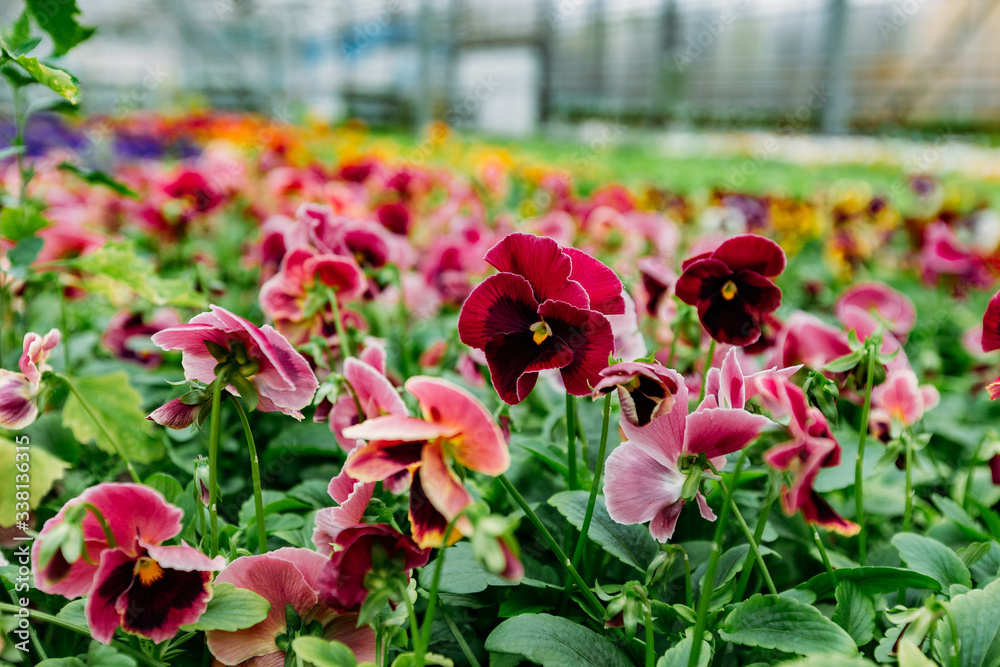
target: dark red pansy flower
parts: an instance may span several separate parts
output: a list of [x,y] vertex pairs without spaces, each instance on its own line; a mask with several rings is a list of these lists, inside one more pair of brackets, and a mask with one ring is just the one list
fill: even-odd
[[[984,316],[981,344],[984,352],[988,352],[1000,349],[1000,292],[998,292],[991,298]],[[987,387],[992,401],[1000,397],[1000,378],[999,378]]]
[[366,576],[375,569],[393,568],[395,572],[408,573],[413,569],[425,565],[429,559],[430,549],[421,549],[407,536],[403,535],[387,524],[363,524],[343,529],[338,535],[337,543],[341,548],[333,553],[319,579],[320,594],[323,601],[339,612],[357,611],[369,593],[364,584]]
[[776,310],[781,303],[781,290],[770,280],[782,272],[786,265],[785,253],[778,244],[761,236],[748,234],[734,237],[724,242],[713,252],[697,256],[684,262],[682,274],[676,285],[676,294],[684,302],[697,307],[700,320],[707,331],[718,342],[742,346],[756,342],[761,334],[761,320],[763,316]]
[[458,324],[461,342],[485,352],[495,388],[502,400],[516,405],[533,389],[539,371],[559,368],[568,393],[587,396],[598,379],[614,346],[614,335],[606,315],[622,314],[625,309],[621,282],[610,268],[579,250],[561,247],[552,239],[521,233],[507,235],[488,252],[484,258],[501,272],[488,278],[472,292],[463,307]]

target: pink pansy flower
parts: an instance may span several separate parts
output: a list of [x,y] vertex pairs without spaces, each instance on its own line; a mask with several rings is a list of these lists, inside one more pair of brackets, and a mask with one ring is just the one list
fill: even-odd
[[[989,352],[1000,349],[1000,292],[997,292],[990,300],[984,315],[982,331],[981,345],[983,352]],[[996,400],[1000,395],[1000,377],[987,387],[991,400]]]
[[843,330],[825,323],[814,315],[799,310],[791,315],[785,324],[778,332],[773,355],[769,362],[778,366],[788,366],[800,363],[811,369],[821,369],[830,361],[851,353],[851,349],[846,334]]
[[920,255],[920,260],[923,270],[923,280],[929,284],[937,284],[942,275],[955,275],[962,284],[977,287],[985,287],[993,282],[993,276],[984,261],[961,242],[950,227],[944,221],[936,221],[925,228]]
[[764,377],[781,378],[789,378],[803,367],[798,365],[780,369],[775,367],[748,375],[744,374],[739,359],[741,349],[732,346],[725,356],[721,366],[710,368],[707,375],[706,398],[700,407],[743,408],[748,401],[759,393],[757,380]]
[[[182,364],[187,379],[210,384],[216,379],[215,368],[222,363],[227,363],[257,390],[259,400],[257,408],[264,412],[279,411],[301,420],[303,416],[300,410],[309,405],[318,386],[318,382],[306,359],[279,333],[268,325],[259,327],[221,307],[211,305],[211,311],[196,316],[188,323],[162,330],[152,336],[152,342],[166,350],[179,350],[183,351]],[[207,346],[208,341],[228,350],[229,358],[224,362],[214,357]],[[227,388],[232,395],[239,393],[231,383]],[[160,424],[170,425],[157,419],[157,411],[150,416]]]
[[343,434],[345,429],[362,421],[358,413],[359,405],[365,420],[384,415],[404,415],[408,414],[405,404],[390,381],[376,368],[356,358],[348,357],[344,362],[343,375],[350,387],[348,391],[341,395],[331,410],[329,424],[338,442],[345,451],[350,451],[357,442]]
[[351,649],[358,662],[375,660],[375,631],[367,626],[357,627],[357,614],[342,613],[325,603],[321,596],[320,576],[329,562],[329,558],[308,549],[289,547],[265,554],[238,558],[217,576],[216,583],[227,583],[258,593],[272,604],[267,618],[252,627],[236,631],[211,630],[207,632],[207,645],[218,663],[246,667],[266,667],[279,666],[285,664],[286,652],[277,646],[276,639],[286,645],[296,638],[286,625],[286,609],[289,604],[301,620],[303,633],[310,624],[318,624],[323,639],[339,641]]
[[156,367],[162,362],[162,355],[155,351],[149,350],[150,336],[164,329],[182,324],[178,314],[172,309],[157,309],[147,321],[141,313],[132,313],[126,310],[116,314],[109,323],[102,339],[103,343],[117,358],[136,362],[148,368]]
[[[703,474],[709,463],[719,471],[725,464],[727,454],[740,450],[757,438],[769,421],[766,417],[752,414],[740,407],[731,409],[710,406],[688,414],[688,390],[681,375],[669,369],[664,371],[677,387],[673,409],[639,428],[624,418],[619,422],[628,440],[614,450],[608,458],[604,488],[609,516],[623,525],[650,522],[649,530],[653,537],[662,542],[670,540],[683,505],[692,498],[684,498],[683,491],[688,474]],[[713,521],[715,517],[699,490],[693,495],[704,518]],[[732,402],[739,403],[739,397],[731,397]]]
[[[45,592],[72,598],[87,594],[86,617],[94,639],[109,644],[117,628],[160,642],[174,636],[182,625],[194,623],[204,612],[212,595],[211,574],[226,565],[223,558],[210,559],[195,548],[186,545],[162,546],[163,542],[176,536],[181,530],[182,511],[166,502],[159,493],[145,486],[134,484],[103,483],[89,489],[63,507],[56,516],[46,522],[32,551],[36,587]],[[92,504],[102,513],[116,542],[115,546],[110,545],[97,519],[88,511],[82,520],[83,548],[86,555],[69,564],[59,549],[42,568],[39,554],[47,536],[65,521],[68,509],[85,502]]]
[[672,373],[659,363],[635,362],[623,362],[612,365],[601,371],[599,380],[594,387],[593,394],[595,398],[616,389],[619,397],[622,418],[636,426],[644,426],[654,419],[673,411],[678,386]]
[[[315,520],[316,527],[312,538],[318,552],[327,556],[332,554],[339,534],[344,529],[361,524],[368,504],[372,497],[376,482],[360,482],[352,477],[343,469],[337,476],[332,479],[328,487],[328,493],[339,506],[318,510]],[[364,444],[358,444],[351,455],[362,448]]]
[[621,281],[609,268],[580,250],[559,247],[553,240],[522,233],[509,234],[487,253],[486,260],[501,271],[478,285],[463,306],[458,325],[462,343],[485,351],[495,388],[501,399],[510,404],[520,403],[534,387],[539,371],[558,368],[567,391],[575,395],[587,395],[614,347],[614,335],[606,316],[625,312]]
[[843,518],[813,489],[813,483],[822,468],[836,466],[840,464],[841,448],[831,432],[825,417],[819,409],[809,406],[801,389],[784,378],[767,375],[756,380],[762,399],[776,417],[792,416],[788,428],[793,440],[771,448],[764,455],[764,461],[776,469],[792,471],[794,479],[791,487],[783,489],[782,504],[789,516],[800,510],[808,523],[817,524],[846,536],[852,536],[861,529],[858,525]]
[[0,368],[0,427],[9,430],[20,430],[33,423],[39,414],[38,401],[42,373],[50,369],[46,362],[51,352],[58,345],[61,336],[59,330],[53,329],[43,336],[30,331],[23,339],[23,352],[19,359],[19,373]]
[[916,321],[916,311],[911,299],[882,283],[873,282],[857,284],[845,292],[838,300],[834,308],[837,319],[844,321],[848,316],[847,307],[856,307],[867,312],[885,325],[887,330],[898,337],[905,336],[913,327]]
[[937,405],[940,400],[940,395],[937,389],[931,385],[920,385],[914,372],[909,369],[895,369],[888,373],[884,382],[873,389],[871,419],[873,426],[880,425],[891,428],[893,422],[903,426],[913,425],[921,419],[926,411]]
[[[456,463],[468,469],[494,476],[501,474],[509,467],[510,459],[506,439],[487,409],[469,392],[445,380],[417,375],[406,382],[405,389],[419,400],[423,420],[397,414],[369,419],[344,431],[345,437],[364,439],[370,441],[350,457],[343,470],[353,478],[366,482],[382,481],[406,470],[414,471],[410,497],[410,519],[415,539],[421,547],[440,545],[447,523],[456,517],[473,500],[453,468]],[[468,526],[460,522],[460,532],[468,533]]]

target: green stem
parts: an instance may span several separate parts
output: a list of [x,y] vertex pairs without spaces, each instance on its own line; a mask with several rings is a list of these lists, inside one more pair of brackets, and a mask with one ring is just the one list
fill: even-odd
[[218,450],[220,433],[221,401],[221,392],[224,380],[217,376],[213,383],[213,390],[210,423],[209,458],[209,511],[211,532],[210,555],[213,559],[219,552],[219,539],[217,506],[218,498],[217,485],[218,463]]
[[[706,357],[702,375],[701,390],[700,388],[698,404],[700,405],[705,396],[707,388],[707,375],[712,366],[717,345],[716,340],[712,338]],[[694,642],[700,646],[700,642]]]
[[[68,336],[69,332],[68,322],[66,308],[66,301],[65,294],[57,273],[54,279],[59,294],[60,304],[60,316],[63,335]],[[64,341],[62,345],[63,367],[64,372],[68,373],[70,370],[69,348],[68,341]]]
[[443,605],[441,605],[441,612],[449,629],[459,645],[470,667],[481,667],[481,666],[459,629],[447,612]]
[[501,474],[498,478],[500,482],[522,510],[546,542],[562,566],[574,580],[590,607],[590,612],[594,618],[600,621],[604,621],[605,611],[597,597],[582,578],[577,570],[551,534],[525,500],[505,475]]
[[107,521],[99,509],[90,502],[84,502],[79,505],[85,508],[95,517],[103,531],[109,548],[113,549],[117,548],[117,542],[111,529]]
[[[706,628],[708,611],[713,592],[713,586],[721,552],[721,543],[723,538],[725,526],[732,502],[732,491],[737,485],[740,469],[748,454],[748,449],[744,447],[737,462],[729,486],[721,485],[725,492],[722,507],[719,513],[709,561],[699,596],[695,628],[691,652],[689,656],[688,667],[696,667],[699,663],[702,646],[702,637]],[[714,350],[714,340],[710,352]],[[705,384],[703,380],[703,390]]]
[[968,465],[968,471],[963,499],[963,508],[969,511],[971,503],[972,493],[972,489],[974,481],[974,474],[976,466],[979,462],[980,455],[985,442],[990,436],[988,433],[987,436],[983,437],[978,443],[971,459]]
[[[753,535],[753,542],[759,547],[773,503],[778,496],[774,488],[773,481],[769,480],[768,490],[765,503],[761,510]],[[743,571],[741,573],[733,599],[737,601],[742,600],[751,575],[754,567],[755,561],[749,561],[749,553],[745,559]]]
[[258,457],[253,434],[246,414],[239,398],[235,398],[233,402],[235,406],[243,427],[246,441],[249,449],[254,497],[259,551],[262,554],[268,552],[261,482]]
[[682,554],[684,569],[685,597],[685,604],[690,608],[694,609],[692,576],[690,560],[686,550],[682,549]]
[[[28,613],[31,618],[78,633],[86,637],[91,637],[92,633],[89,628],[75,624],[58,617],[34,610],[29,609]],[[149,667],[169,667],[163,663],[151,658],[144,653],[116,641],[113,646],[118,650],[133,657],[136,661]],[[11,613],[20,613],[22,608],[12,604],[0,603],[0,611]]]
[[750,530],[736,503],[732,502],[732,510],[737,520],[747,539],[751,551],[760,569],[770,594],[777,595],[777,591],[768,569],[760,552],[754,535]]
[[335,327],[342,356],[345,360],[348,357],[353,356],[349,340],[343,325],[336,293],[334,289],[328,289],[328,300],[331,306]]
[[827,552],[820,535],[815,527],[810,525],[808,527],[811,531],[825,568],[834,586],[837,584],[837,577],[834,569],[832,565]]
[[89,402],[79,391],[73,382],[66,374],[61,374],[57,376],[66,384],[70,391],[76,398],[88,416],[110,443],[117,454],[125,463],[128,471],[134,483],[139,484],[141,481],[133,466],[123,451],[116,438],[112,436],[103,423],[97,416],[93,410]]
[[651,603],[641,587],[637,586],[633,588],[638,594],[643,604],[644,618],[645,644],[645,667],[655,667],[655,651],[654,632],[652,620]]
[[[448,523],[442,536],[442,546],[438,551],[432,583],[428,599],[428,606],[425,613],[421,630],[422,646],[424,652],[429,645],[431,628],[433,621],[440,581],[448,540],[458,520],[465,513],[464,509]],[[423,665],[423,651],[420,654],[420,664]]]
[[869,419],[876,353],[872,343],[866,341],[867,367],[865,398],[861,418],[858,450],[855,469],[856,519],[860,529],[858,534],[859,542],[859,562],[862,567],[866,565],[866,530],[864,512],[863,483],[863,471],[865,447],[869,428]]
[[583,554],[586,541],[589,534],[589,530],[593,517],[602,476],[609,429],[612,394],[608,393],[605,398],[603,410],[603,419],[602,432],[595,469],[594,479],[590,493],[582,527],[572,556],[572,566],[577,568]]
[[912,472],[913,447],[909,432],[904,432],[905,458],[905,501],[903,523],[903,532],[909,532],[911,525],[912,517],[913,495]]
[[411,636],[411,642],[415,658],[415,663],[416,667],[423,667],[425,656],[425,650],[422,645],[422,635],[417,621],[415,609],[413,603],[410,599],[408,592],[402,585],[397,587],[397,592],[403,599],[407,609],[409,619]]
[[568,486],[571,491],[577,489],[577,476],[576,435],[575,412],[574,399],[573,395],[568,392],[566,394],[566,418],[567,440],[567,466]]

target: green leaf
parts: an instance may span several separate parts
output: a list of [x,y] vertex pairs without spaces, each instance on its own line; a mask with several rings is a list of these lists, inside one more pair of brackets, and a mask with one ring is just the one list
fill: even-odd
[[725,620],[719,634],[727,641],[748,646],[758,646],[802,655],[833,654],[854,655],[858,652],[855,643],[843,629],[824,616],[815,608],[788,597],[756,594],[733,608]]
[[888,593],[905,588],[914,589],[941,590],[941,583],[928,575],[904,568],[868,566],[863,567],[836,569],[836,583],[825,573],[817,575],[805,582],[796,586],[797,590],[812,590],[819,600],[834,594],[835,587],[838,582],[851,581],[867,594]]
[[91,667],[136,667],[136,660],[129,656],[122,654],[112,645],[106,645],[93,640],[90,644],[87,655],[87,664]]
[[[607,511],[603,495],[598,495],[589,532],[589,538],[604,548],[609,554],[613,555],[626,564],[644,572],[660,549],[646,527],[639,525],[622,525],[612,520]],[[581,530],[590,493],[582,490],[561,492],[551,497],[548,502],[560,512],[577,530]]]
[[936,667],[935,663],[926,657],[919,648],[910,639],[902,639],[899,643],[897,649],[897,656],[899,667]]
[[912,533],[899,533],[892,538],[892,544],[899,550],[902,560],[912,569],[932,577],[945,588],[953,584],[960,584],[968,587],[972,587],[971,576],[967,567],[953,550],[938,541]]
[[873,600],[862,592],[858,586],[848,581],[838,583],[835,594],[837,603],[833,616],[833,620],[848,633],[858,646],[863,646],[869,643],[874,637],[876,626],[876,618]]
[[544,614],[524,614],[505,621],[495,628],[486,639],[485,648],[492,653],[519,655],[544,667],[630,667],[631,661],[608,639],[565,618]]
[[56,614],[58,618],[84,628],[88,627],[85,611],[86,600],[82,599],[78,599],[69,602]]
[[975,539],[982,540],[991,540],[990,535],[983,531],[982,527],[959,505],[949,498],[934,494],[932,499],[934,504],[942,513],[946,517],[957,524],[962,529],[964,533]]
[[[677,644],[668,650],[656,663],[656,667],[687,667],[690,659],[690,655],[693,645],[692,635],[693,631],[689,631],[688,635]],[[712,652],[710,644],[702,639],[702,649],[699,656],[698,667],[708,667],[712,658]]]
[[224,582],[214,585],[213,597],[209,602],[205,612],[196,623],[181,627],[185,631],[200,631],[215,630],[234,631],[251,627],[262,621],[268,616],[271,606],[270,602],[257,593],[247,589],[237,588],[232,583]]
[[29,237],[23,239],[7,252],[7,257],[11,264],[11,269],[9,272],[14,278],[23,279],[27,277],[27,267],[36,260],[44,244],[43,238],[38,237]]
[[4,35],[8,44],[15,49],[20,49],[22,44],[31,38],[31,32],[30,17],[26,7],[11,26],[9,30],[4,31]]
[[164,450],[161,442],[152,438],[151,422],[145,419],[146,413],[141,409],[142,398],[131,385],[126,371],[118,371],[108,375],[71,380],[73,385],[83,398],[83,402],[71,391],[63,410],[63,424],[72,431],[75,438],[82,443],[95,441],[100,449],[113,454],[117,452],[116,445],[122,449],[132,462],[150,463],[163,458]]
[[160,278],[150,266],[150,262],[137,256],[133,243],[128,242],[109,242],[92,252],[77,258],[64,261],[65,265],[91,275],[83,284],[89,293],[103,294],[114,303],[131,302],[133,293],[155,305],[171,305],[179,307],[206,308],[205,297],[194,290],[190,280]]
[[6,438],[0,437],[0,468],[3,472],[3,483],[0,487],[0,526],[14,526],[17,520],[17,484],[24,482],[24,478],[18,480],[14,475],[27,474],[28,505],[32,509],[37,508],[57,480],[61,479],[70,465],[49,453],[37,445],[29,445],[28,453],[28,472],[23,474],[17,466],[25,463],[24,454],[19,457],[15,442]]
[[37,663],[35,667],[87,667],[86,663],[75,657],[69,657],[67,658],[50,658]]
[[0,236],[16,243],[22,240],[33,236],[39,231],[53,224],[31,207],[9,207],[0,210]]
[[157,471],[145,479],[144,484],[149,487],[159,491],[169,503],[176,504],[177,499],[183,494],[183,488],[179,481],[171,476]]
[[26,7],[33,15],[40,28],[46,32],[52,37],[54,45],[54,55],[63,55],[75,46],[93,35],[97,28],[81,26],[76,19],[76,15],[80,13],[75,0],[25,0]]
[[325,640],[318,637],[304,636],[295,639],[292,645],[295,656],[317,667],[356,667],[357,663],[353,651],[342,642]]
[[74,164],[65,161],[58,164],[58,169],[77,175],[88,183],[94,185],[102,185],[123,196],[136,200],[140,200],[140,195],[128,186],[106,173],[98,170],[84,170]]
[[850,658],[839,656],[814,656],[797,660],[781,662],[777,667],[875,667],[875,664],[868,660],[860,658]]
[[[80,97],[80,92],[77,79],[66,71],[59,68],[41,63],[37,58],[22,55],[18,57],[12,57],[11,60],[16,63],[36,81],[49,88],[66,99],[73,104],[78,104]],[[10,46],[4,38],[0,38],[0,48],[9,55],[15,53],[16,49]]]
[[[982,589],[955,596],[948,604],[957,629],[959,646],[958,657],[960,667],[1000,667],[1000,581],[995,581]],[[948,656],[947,652],[954,642],[949,622],[940,622],[938,626],[939,638],[935,643],[935,654],[941,664],[948,664]]]
[[[425,653],[424,658],[424,664],[442,667],[454,667],[454,663],[451,659],[444,656],[432,653]],[[393,662],[391,667],[416,667],[417,663],[416,657],[414,653],[405,653],[398,656]]]

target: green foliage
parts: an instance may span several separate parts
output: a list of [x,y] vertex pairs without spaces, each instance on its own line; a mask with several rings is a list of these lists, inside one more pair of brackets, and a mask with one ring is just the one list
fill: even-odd
[[[0,488],[0,525],[13,526],[16,520],[26,520],[26,516],[20,516],[24,508],[18,509],[18,491],[17,484],[27,483],[27,503],[32,510],[37,508],[56,482],[63,477],[70,464],[52,455],[37,445],[31,445],[26,455],[17,451],[15,442],[6,438],[0,437],[0,470],[4,471],[3,484]],[[26,470],[22,473],[17,465],[28,462]],[[18,478],[19,473],[25,476]]]
[[[957,630],[957,651],[959,667],[1000,667],[1000,581],[995,581],[981,590],[974,590],[953,597],[948,605]],[[948,664],[948,650],[956,644],[956,637],[953,636],[950,624],[946,621],[939,623],[939,639],[935,644],[935,655],[942,664]]]
[[[645,527],[637,525],[622,525],[612,520],[608,514],[603,496],[598,495],[589,534],[591,539],[624,563],[644,572],[658,551],[658,547]],[[582,491],[565,491],[549,498],[549,504],[556,508],[576,528],[581,530],[590,492]]]
[[544,614],[522,614],[503,622],[491,632],[485,643],[486,649],[492,653],[522,656],[526,659],[545,667],[629,667],[632,662],[608,639],[565,618]]
[[874,638],[876,627],[876,619],[874,603],[871,597],[864,594],[857,585],[849,581],[839,583],[836,589],[837,603],[832,620],[848,633],[858,646],[863,646],[869,643]]
[[239,588],[228,582],[213,585],[213,595],[205,611],[196,623],[183,627],[184,631],[200,631],[215,630],[234,631],[251,627],[264,620],[270,611],[271,605],[265,598],[250,590]]
[[80,13],[75,0],[25,0],[26,7],[31,13],[41,29],[50,35],[54,44],[54,55],[63,55],[75,46],[92,36],[97,28],[82,26],[77,22],[76,16]]
[[785,652],[803,655],[832,654],[855,655],[858,647],[847,632],[824,616],[815,608],[788,597],[758,594],[736,605],[726,618],[720,631],[720,636],[727,641],[744,645],[775,649]]
[[902,560],[912,569],[932,577],[945,589],[954,584],[971,587],[971,577],[968,569],[956,553],[936,540],[911,533],[900,533],[892,538],[892,544],[899,550]]

